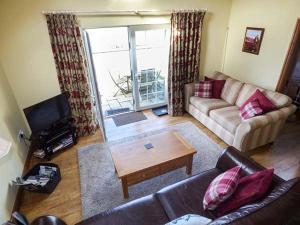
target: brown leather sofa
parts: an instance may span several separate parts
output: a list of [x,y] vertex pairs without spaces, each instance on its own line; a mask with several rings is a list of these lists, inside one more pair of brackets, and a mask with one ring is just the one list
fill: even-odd
[[286,181],[274,175],[272,186],[266,197],[257,202],[242,207],[224,216],[218,218],[212,213],[203,210],[202,201],[206,190],[210,182],[219,174],[237,165],[243,166],[242,176],[264,169],[263,167],[247,157],[233,147],[229,147],[222,154],[218,160],[216,167],[164,188],[156,193],[130,202],[87,219],[77,224],[80,225],[158,225],[167,223],[172,220],[186,214],[196,214],[207,217],[213,220],[209,225],[218,225],[222,224],[239,225],[289,225],[300,224],[300,182],[299,178]]

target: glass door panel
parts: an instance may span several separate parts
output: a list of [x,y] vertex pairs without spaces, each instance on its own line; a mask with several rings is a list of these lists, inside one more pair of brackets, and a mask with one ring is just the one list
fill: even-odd
[[133,27],[131,35],[132,39],[134,57],[133,57],[135,69],[134,80],[136,88],[135,96],[137,101],[136,105],[138,110],[148,108],[164,105],[167,103],[166,79],[168,72],[169,44],[170,31],[168,27],[164,26],[152,27],[139,26],[137,27]]
[[102,109],[105,117],[113,116],[114,115],[131,111],[134,110],[133,103],[130,58],[128,36],[128,27],[114,27],[110,28],[87,29],[90,38],[91,48],[91,54],[93,59],[97,82],[99,85],[99,90],[101,93]]
[[106,28],[86,29],[90,42],[90,53],[95,72],[95,78],[98,84],[98,91],[101,96],[102,109],[104,118],[122,113],[165,105],[167,102],[167,85],[166,80],[168,72],[169,44],[170,30],[168,25],[137,25],[139,26],[119,27]]

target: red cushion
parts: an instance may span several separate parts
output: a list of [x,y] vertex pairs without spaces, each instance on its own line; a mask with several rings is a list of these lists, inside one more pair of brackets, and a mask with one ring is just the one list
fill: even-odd
[[195,96],[203,98],[211,98],[212,96],[213,85],[213,81],[201,81],[197,83],[195,83]]
[[221,94],[226,81],[227,80],[216,80],[205,76],[205,81],[213,81],[213,85],[212,98],[220,99],[221,98]]
[[262,92],[258,89],[257,89],[252,96],[251,95],[239,109],[244,108],[245,105],[254,100],[258,100],[259,103],[263,111],[263,113],[267,113],[268,112],[276,109],[276,105],[269,99],[265,96],[263,92]]
[[274,169],[265,169],[267,170],[260,171],[255,173],[241,178],[239,181],[237,189],[231,197],[220,205],[217,211],[218,216],[221,216],[233,210],[245,205],[252,203],[258,200],[264,196],[268,190],[272,182],[274,171]]
[[240,115],[244,120],[247,119],[251,118],[255,116],[260,115],[264,112],[263,111],[258,101],[257,100],[253,100],[255,101],[250,102],[244,106],[244,107],[240,109]]
[[216,209],[219,205],[233,194],[238,184],[239,179],[241,170],[241,166],[237,166],[230,169],[216,177],[210,184],[207,189],[203,200],[203,206],[205,210],[212,210]]

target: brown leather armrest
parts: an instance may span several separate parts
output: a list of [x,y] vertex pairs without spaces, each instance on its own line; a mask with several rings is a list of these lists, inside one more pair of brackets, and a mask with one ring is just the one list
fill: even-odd
[[165,224],[169,222],[169,220],[165,212],[157,198],[152,195],[148,195],[148,196],[137,199],[124,204],[115,208],[98,214],[82,221],[75,225],[142,225],[140,224],[147,225],[160,225]]
[[[224,171],[236,166],[241,166],[243,171],[242,176],[248,175],[258,171],[266,169],[266,168],[259,164],[249,157],[246,156],[246,155],[235,148],[231,146],[224,150],[224,151],[220,157],[219,158],[216,166],[219,170]],[[279,183],[283,181],[285,181],[279,177],[275,175],[274,177],[274,181]]]

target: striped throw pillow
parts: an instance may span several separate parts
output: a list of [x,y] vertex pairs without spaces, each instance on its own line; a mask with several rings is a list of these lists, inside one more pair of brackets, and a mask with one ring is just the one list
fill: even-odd
[[216,177],[210,184],[205,194],[203,202],[203,206],[205,210],[215,210],[218,206],[232,195],[236,189],[240,177],[241,167],[237,166],[230,169]]
[[195,84],[195,96],[203,98],[210,98],[212,97],[213,85],[213,81],[201,81]]
[[263,114],[263,110],[260,105],[258,101],[259,100],[256,100],[252,101],[243,106],[240,110],[240,115],[242,118],[244,120]]

